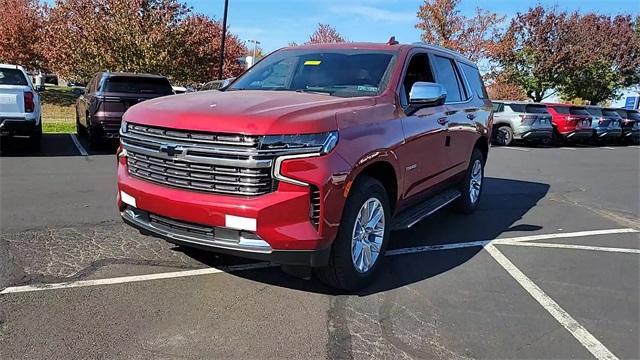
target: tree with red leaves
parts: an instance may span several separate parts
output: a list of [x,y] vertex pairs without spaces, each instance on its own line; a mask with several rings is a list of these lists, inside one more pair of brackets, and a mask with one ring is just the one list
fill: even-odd
[[422,40],[428,43],[437,45],[457,51],[474,61],[485,58],[498,37],[498,31],[497,27],[505,18],[481,9],[476,9],[475,15],[471,18],[463,16],[458,8],[460,0],[425,0],[419,9],[417,16],[420,21],[415,28],[422,30]]
[[45,65],[42,54],[39,50],[39,45],[42,34],[43,14],[43,9],[37,0],[0,0],[0,63],[5,63],[21,65],[29,69],[42,69]]
[[328,43],[342,43],[347,41],[345,39],[335,28],[328,24],[323,24],[319,23],[318,27],[310,37],[309,41],[307,43],[311,44]]
[[495,100],[525,100],[528,98],[525,90],[519,85],[509,82],[504,74],[499,73],[495,74],[491,74],[486,77],[487,89],[490,99]]
[[[218,49],[220,44],[221,26],[219,22],[204,16],[195,14],[185,5],[177,0],[57,0],[54,6],[49,10],[43,46],[44,53],[54,71],[63,77],[74,80],[88,80],[95,72],[104,70],[162,74],[179,83],[204,82],[213,78],[219,61]],[[236,59],[246,53],[246,49],[236,36],[229,34],[225,54],[225,76],[237,75],[242,69]]]

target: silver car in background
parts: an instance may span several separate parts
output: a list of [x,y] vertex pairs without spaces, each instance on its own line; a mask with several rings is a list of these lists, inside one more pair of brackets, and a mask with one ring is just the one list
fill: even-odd
[[533,142],[547,143],[551,141],[553,132],[552,118],[547,109],[546,105],[537,103],[501,100],[502,101],[493,101],[494,112],[493,133],[493,143],[496,145],[508,146],[515,140],[523,140]]
[[618,140],[622,135],[622,118],[615,110],[609,109],[603,109],[598,106],[586,106],[587,112],[592,116],[592,120],[591,124],[594,132],[593,135],[593,140],[596,142]]

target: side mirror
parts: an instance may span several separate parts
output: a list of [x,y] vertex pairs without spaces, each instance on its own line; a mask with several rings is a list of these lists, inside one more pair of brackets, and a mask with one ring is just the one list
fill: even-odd
[[412,87],[409,96],[409,102],[410,112],[414,112],[422,108],[427,107],[436,106],[444,104],[447,96],[447,91],[443,86],[437,83],[425,82],[415,82]]
[[45,86],[43,85],[36,85],[34,88],[35,91],[37,92],[41,92],[45,91]]

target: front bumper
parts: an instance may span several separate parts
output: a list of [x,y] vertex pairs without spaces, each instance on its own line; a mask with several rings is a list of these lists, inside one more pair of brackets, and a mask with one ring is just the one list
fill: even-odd
[[[282,168],[285,173],[320,189],[322,200],[320,208],[320,224],[314,224],[311,220],[311,191],[309,186],[296,185],[279,181],[276,191],[257,196],[228,195],[176,188],[144,180],[129,174],[126,156],[118,159],[118,206],[124,221],[146,233],[160,237],[172,242],[223,253],[293,265],[324,266],[330,247],[337,233],[345,198],[343,181],[334,181],[332,171],[346,171],[348,167],[342,158],[334,152],[321,157],[294,159],[285,161]],[[194,238],[190,232],[187,237],[172,227],[152,226],[149,218],[156,216],[189,227],[209,229],[214,233],[203,239]],[[140,212],[141,216],[132,216],[131,207]]]
[[136,228],[144,234],[161,238],[172,243],[251,259],[274,262],[280,264],[295,265],[317,267],[327,265],[330,253],[330,246],[316,250],[274,250],[263,240],[258,237],[255,233],[219,227],[208,227],[165,218],[147,212],[127,205],[121,213],[124,222]]
[[36,128],[37,125],[35,120],[21,119],[0,119],[0,135],[5,136],[11,136],[16,135],[23,136],[27,136],[32,134]]

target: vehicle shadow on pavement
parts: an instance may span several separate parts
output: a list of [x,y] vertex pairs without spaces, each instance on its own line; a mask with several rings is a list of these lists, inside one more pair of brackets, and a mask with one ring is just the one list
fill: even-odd
[[[473,215],[460,215],[444,210],[424,220],[410,229],[392,233],[388,250],[429,245],[441,245],[495,239],[506,232],[526,232],[542,230],[542,226],[531,224],[515,224],[548,193],[549,185],[541,183],[486,177],[480,206]],[[465,263],[481,251],[482,247],[469,247],[457,249],[432,251],[385,257],[378,275],[371,286],[355,293],[364,296],[394,289],[427,279],[450,270]],[[324,286],[313,275],[310,281],[296,278],[286,274],[278,268],[251,271],[231,272],[232,275],[272,285],[312,292],[337,295],[342,293]],[[220,266],[220,261],[199,252],[187,250],[185,254],[210,266]],[[227,259],[226,263],[233,263],[233,259]]]

